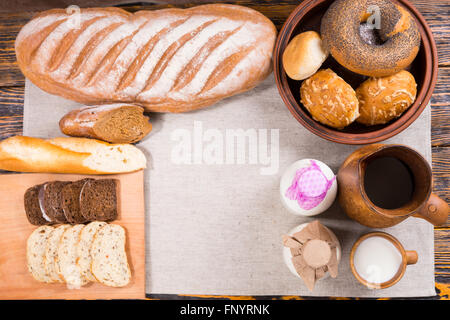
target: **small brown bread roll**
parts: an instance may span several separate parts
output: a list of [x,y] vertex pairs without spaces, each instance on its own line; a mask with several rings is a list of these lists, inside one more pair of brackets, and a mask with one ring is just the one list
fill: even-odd
[[362,83],[357,89],[356,92],[359,102],[360,110],[360,115],[356,121],[366,125],[371,125],[384,124],[398,117],[413,104],[416,98],[417,89],[417,85],[412,74],[404,70],[393,75],[379,78],[371,78]]
[[359,104],[355,92],[350,85],[329,68],[325,70],[321,70],[303,82],[300,89],[301,98],[301,102],[315,120],[321,123],[337,129],[341,129],[350,124],[359,116]]
[[108,105],[89,106],[69,112],[61,119],[59,123],[60,128],[63,133],[70,136],[93,138],[112,143],[133,143],[141,140],[151,131],[152,125],[148,122],[149,118],[143,115],[144,109],[138,106],[119,104],[112,104]]
[[324,48],[319,34],[314,31],[308,31],[297,35],[291,40],[283,53],[283,66],[285,71],[289,77],[295,80],[302,80],[307,78],[317,72],[328,56],[328,52]]

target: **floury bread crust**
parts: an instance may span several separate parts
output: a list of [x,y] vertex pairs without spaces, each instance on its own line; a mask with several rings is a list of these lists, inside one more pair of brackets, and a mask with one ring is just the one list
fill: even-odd
[[143,106],[147,111],[160,112],[184,112],[208,106],[222,99],[253,88],[271,73],[271,58],[276,35],[276,28],[268,18],[254,10],[240,6],[223,4],[212,4],[185,9],[169,9],[154,11],[140,11],[133,14],[117,8],[103,8],[81,9],[80,28],[76,27],[64,9],[57,9],[46,11],[38,15],[22,28],[15,42],[17,61],[24,75],[40,88],[50,93],[86,104],[130,103]]

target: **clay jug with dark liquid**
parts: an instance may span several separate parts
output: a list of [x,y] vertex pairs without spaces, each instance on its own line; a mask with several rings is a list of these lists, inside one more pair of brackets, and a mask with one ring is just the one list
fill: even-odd
[[341,206],[349,217],[368,227],[375,228],[382,228],[394,226],[411,216],[422,218],[437,226],[446,223],[449,212],[449,207],[447,203],[432,193],[432,173],[430,165],[418,152],[404,145],[395,145],[373,144],[358,149],[351,154],[340,167],[337,177],[338,183],[338,199]]

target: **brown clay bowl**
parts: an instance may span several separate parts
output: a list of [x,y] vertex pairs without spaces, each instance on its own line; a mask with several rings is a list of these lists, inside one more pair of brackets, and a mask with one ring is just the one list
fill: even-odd
[[[408,10],[416,19],[422,39],[420,49],[416,58],[408,68],[415,78],[417,83],[417,98],[413,105],[398,118],[384,125],[366,126],[357,123],[353,123],[341,131],[325,126],[314,120],[300,102],[300,87],[303,82],[290,79],[284,71],[282,64],[282,55],[290,40],[298,34],[305,31],[314,30],[320,33],[320,27],[321,19],[333,0],[304,0],[290,15],[280,31],[274,50],[274,74],[279,92],[284,102],[294,117],[306,128],[317,135],[328,140],[345,144],[369,144],[385,140],[401,132],[414,122],[423,111],[430,99],[436,83],[438,67],[437,49],[431,30],[422,15],[406,0],[395,1]],[[353,73],[340,65],[330,56],[320,68],[330,68],[356,89],[367,77]]]

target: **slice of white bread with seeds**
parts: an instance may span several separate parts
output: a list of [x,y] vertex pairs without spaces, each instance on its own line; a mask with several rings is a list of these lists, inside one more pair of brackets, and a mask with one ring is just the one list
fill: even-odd
[[57,254],[58,246],[63,234],[67,229],[71,227],[68,223],[57,227],[52,231],[47,241],[46,249],[45,254],[45,268],[46,272],[53,282],[63,283],[64,279],[61,275],[59,268],[59,264],[57,262]]
[[91,272],[99,282],[108,286],[117,287],[122,287],[127,285],[130,281],[131,275],[131,271],[128,263],[125,249],[126,237],[124,228],[115,224],[108,224],[99,229],[95,235],[92,243],[91,252],[92,257]]
[[58,256],[57,261],[59,265],[59,270],[69,288],[80,288],[85,285],[90,281],[83,277],[77,264],[77,247],[81,231],[85,226],[81,224],[77,224],[65,230],[58,245],[58,249],[57,252]]
[[64,173],[91,174],[112,174],[137,171],[146,167],[146,159],[144,154],[135,146],[128,144],[112,144],[97,140],[85,138],[64,137],[45,140],[39,138],[20,136],[14,136],[0,142],[0,169],[11,171],[26,172],[41,172]]
[[77,264],[83,277],[84,277],[90,281],[97,282],[96,278],[92,275],[91,270],[91,265],[92,261],[91,254],[91,247],[94,237],[98,230],[107,224],[106,222],[97,221],[93,221],[85,226],[80,233],[80,237],[78,245],[77,250],[78,257]]
[[37,281],[51,283],[53,279],[47,275],[45,268],[45,253],[46,249],[47,241],[54,228],[50,226],[41,226],[34,230],[27,240],[27,265],[28,269],[31,274]]

